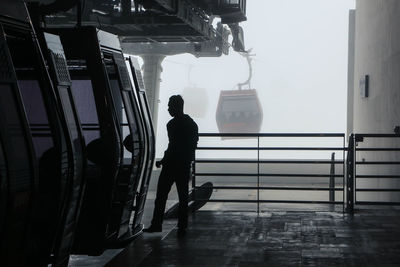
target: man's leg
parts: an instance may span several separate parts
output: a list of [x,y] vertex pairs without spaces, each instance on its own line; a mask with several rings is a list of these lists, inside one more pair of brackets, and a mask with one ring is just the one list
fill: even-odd
[[160,174],[157,187],[157,192],[155,201],[155,205],[153,214],[153,218],[151,224],[153,227],[157,228],[157,227],[161,228],[162,225],[165,208],[169,192],[173,183],[173,179],[171,176],[170,171],[168,167],[163,167]]
[[177,188],[179,200],[178,222],[178,228],[183,230],[187,228],[188,214],[188,184],[190,173],[190,166],[185,166],[183,167],[179,167],[176,171],[176,180],[175,180]]

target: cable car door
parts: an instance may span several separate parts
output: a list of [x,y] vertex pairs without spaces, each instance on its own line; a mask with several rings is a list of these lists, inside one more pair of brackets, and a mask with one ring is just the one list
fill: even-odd
[[31,32],[23,32],[18,30],[10,31],[8,33],[8,41],[22,99],[32,136],[36,159],[39,165],[39,175],[38,188],[32,205],[33,209],[33,218],[31,224],[31,238],[35,243],[32,248],[34,255],[30,261],[35,265],[45,265],[53,261],[54,247],[56,237],[60,227],[60,221],[66,211],[65,204],[69,199],[71,183],[74,179],[75,173],[71,166],[74,160],[71,156],[71,142],[65,118],[59,104],[43,57],[35,35]]
[[22,266],[27,264],[27,259],[29,255],[29,244],[26,239],[32,210],[31,208],[32,196],[35,189],[38,177],[38,171],[33,149],[32,140],[18,87],[13,65],[3,29],[0,23],[0,133],[0,140],[2,143],[3,168],[1,174],[1,201],[2,201],[0,213],[1,222],[0,235],[0,257],[5,266]]
[[140,225],[143,215],[145,203],[146,199],[151,176],[152,170],[154,164],[155,152],[155,136],[149,106],[147,100],[146,92],[144,86],[143,78],[136,59],[131,56],[129,60],[133,79],[143,118],[145,127],[146,145],[146,152],[145,167],[142,180],[141,178],[139,193],[137,197],[135,208],[135,213],[132,228],[140,227]]
[[79,120],[71,90],[71,81],[62,45],[58,36],[46,33],[42,33],[43,41],[47,51],[47,61],[49,69],[52,75],[52,79],[55,86],[55,91],[60,109],[63,115],[68,141],[68,149],[69,165],[70,171],[73,175],[67,185],[68,189],[65,198],[62,209],[62,213],[58,224],[57,235],[54,252],[54,260],[56,265],[62,265],[66,266],[68,264],[69,256],[73,243],[74,234],[78,218],[84,186],[83,172],[86,160],[84,157],[84,143],[81,126]]
[[[137,104],[134,98],[133,91],[128,72],[126,68],[125,61],[121,53],[114,52],[109,54],[104,53],[107,71],[110,83],[110,87],[117,116],[120,127],[121,136],[125,146],[123,150],[123,162],[120,168],[117,178],[117,183],[113,199],[113,210],[109,225],[109,231],[117,231],[116,240],[111,240],[111,243],[121,243],[133,238],[135,233],[130,233],[129,224],[136,190],[135,186],[140,176],[142,156],[142,149],[139,145],[143,136],[139,134],[140,114],[137,113]],[[126,148],[127,145],[131,147]]]
[[109,222],[112,215],[112,202],[119,169],[122,162],[122,142],[119,131],[119,126],[113,105],[113,101],[110,90],[110,84],[98,36],[102,32],[93,27],[83,27],[81,28],[55,29],[47,29],[52,33],[59,35],[66,55],[68,67],[72,81],[72,90],[77,110],[81,123],[86,145],[87,165],[85,175],[86,185],[73,248],[74,253],[94,255],[99,255],[104,251],[107,241],[116,237],[116,231],[109,231]]

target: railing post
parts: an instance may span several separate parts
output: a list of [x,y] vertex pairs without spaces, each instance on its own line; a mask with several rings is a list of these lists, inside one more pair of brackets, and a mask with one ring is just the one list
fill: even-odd
[[347,163],[346,170],[347,168],[346,185],[346,212],[352,214],[354,214],[354,185],[355,163],[355,145],[356,147],[355,139],[355,135],[351,134],[349,138],[348,150],[347,159]]
[[332,153],[331,158],[331,167],[330,172],[329,191],[329,201],[331,202],[335,202],[335,153]]
[[257,214],[259,214],[260,210],[259,208],[260,204],[260,198],[259,193],[260,189],[260,137],[258,134],[257,141]]

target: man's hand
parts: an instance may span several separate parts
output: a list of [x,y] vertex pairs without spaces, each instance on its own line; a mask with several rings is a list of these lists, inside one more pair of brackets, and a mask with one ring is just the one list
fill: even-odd
[[156,161],[155,165],[156,165],[157,168],[160,168],[162,164],[161,159],[160,161]]

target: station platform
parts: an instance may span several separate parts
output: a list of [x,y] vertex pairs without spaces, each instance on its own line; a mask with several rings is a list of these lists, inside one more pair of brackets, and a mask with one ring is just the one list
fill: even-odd
[[149,234],[145,233],[116,255],[104,265],[108,267],[137,266],[313,266],[400,266],[400,209],[387,207],[378,209],[372,208],[358,210],[353,217],[339,212],[303,211],[275,211],[258,213],[254,212],[213,211],[199,211],[191,217],[188,231],[185,237],[181,238],[177,237],[176,221],[172,220],[165,221],[162,233]]

